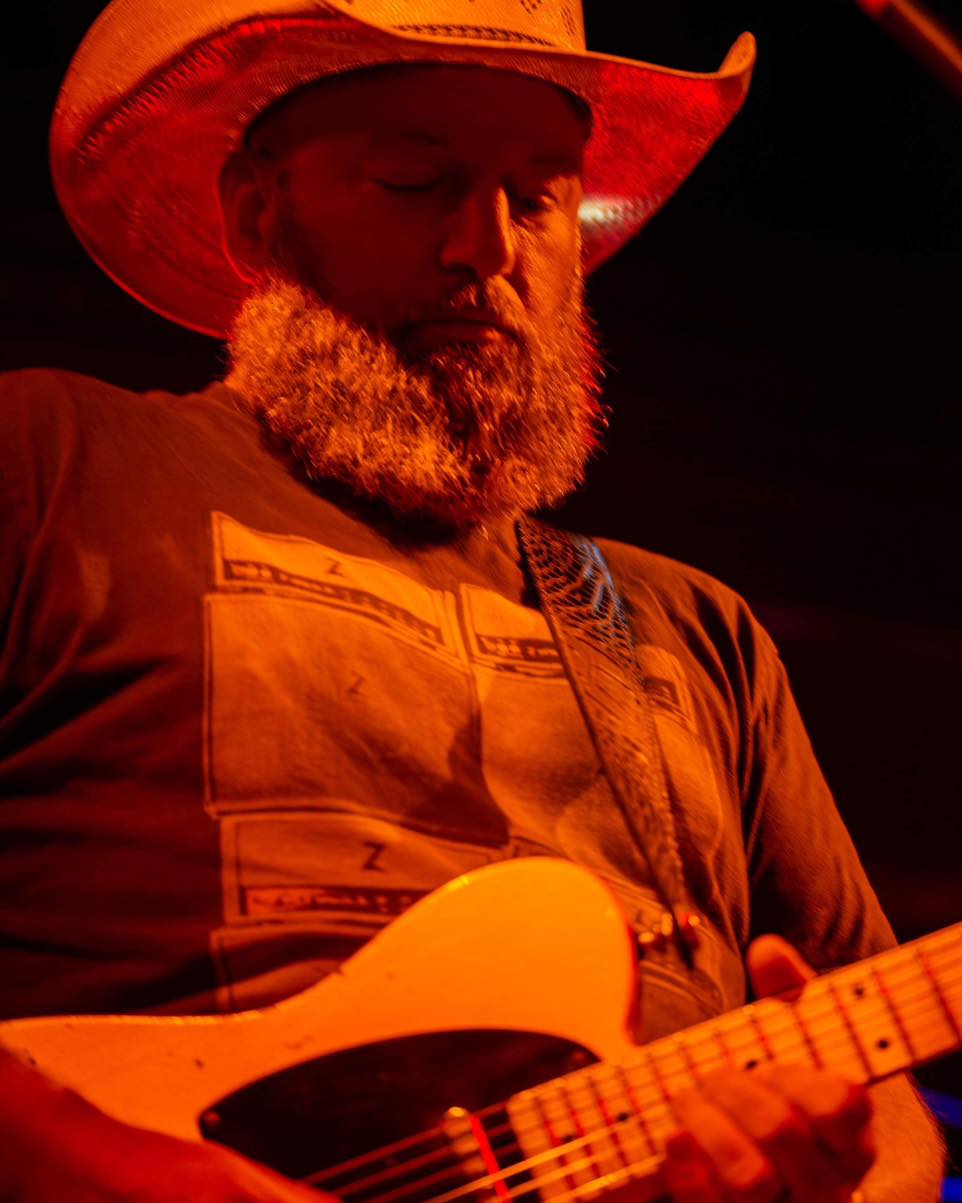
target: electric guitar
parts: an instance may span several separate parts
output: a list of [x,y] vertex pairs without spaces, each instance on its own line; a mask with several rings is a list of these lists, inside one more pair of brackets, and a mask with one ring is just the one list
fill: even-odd
[[633,939],[614,895],[590,873],[567,862],[537,858],[499,863],[455,879],[405,913],[322,983],[272,1007],[221,1017],[68,1017],[13,1021],[0,1026],[1,1041],[121,1120],[184,1138],[214,1140],[351,1203],[512,1203],[569,1203],[627,1191],[634,1203],[661,1197],[660,1154],[671,1125],[670,1100],[708,1071],[727,1064],[750,1069],[767,1060],[814,1064],[864,1082],[876,1081],[962,1046],[962,924],[811,981],[795,1003],[767,999],[641,1047],[628,1034],[637,988]]

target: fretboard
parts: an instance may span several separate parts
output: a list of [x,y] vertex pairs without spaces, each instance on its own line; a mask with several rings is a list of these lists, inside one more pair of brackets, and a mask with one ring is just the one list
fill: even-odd
[[767,999],[647,1045],[622,1064],[602,1062],[518,1094],[508,1102],[508,1114],[543,1197],[569,1200],[646,1175],[656,1161],[672,1124],[671,1100],[712,1070],[727,1066],[751,1069],[763,1063],[798,1063],[828,1069],[860,1082],[872,1083],[962,1047],[962,928],[961,924],[812,980],[796,1002]]

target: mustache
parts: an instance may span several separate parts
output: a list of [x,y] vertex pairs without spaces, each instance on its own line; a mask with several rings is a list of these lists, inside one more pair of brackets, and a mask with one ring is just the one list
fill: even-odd
[[521,341],[528,343],[531,337],[531,324],[520,301],[509,285],[496,279],[471,282],[458,288],[439,301],[429,304],[414,304],[403,316],[397,328],[404,331],[420,322],[435,321],[447,317],[456,318],[459,314],[476,315],[480,312],[513,334]]

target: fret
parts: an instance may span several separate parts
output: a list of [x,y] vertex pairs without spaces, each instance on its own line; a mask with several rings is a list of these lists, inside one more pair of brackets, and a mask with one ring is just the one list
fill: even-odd
[[920,1059],[919,1054],[910,1037],[903,1019],[880,965],[876,963],[870,967],[872,976],[878,986],[880,994],[886,1005],[898,1030],[903,1043],[910,1059],[909,1064],[916,1064]]
[[937,979],[930,968],[928,956],[923,946],[916,946],[913,950],[918,963],[924,974],[925,979],[938,1003],[945,1027],[950,1030],[953,1038],[952,1044],[962,1043],[962,1028],[949,1004],[948,999],[941,988]]
[[692,1073],[690,1062],[674,1036],[669,1036],[657,1040],[645,1048],[645,1061],[650,1065],[655,1082],[663,1096],[670,1103],[671,1099],[684,1092],[695,1087],[696,1081]]
[[656,1059],[651,1056],[651,1051],[660,1040],[649,1044],[641,1050],[642,1056],[625,1066],[625,1081],[630,1084],[634,1097],[642,1107],[643,1124],[647,1138],[656,1148],[660,1148],[668,1134],[675,1126],[674,1115],[671,1104],[672,1094],[669,1089],[668,1081],[662,1076]]
[[818,1068],[823,1068],[823,1063],[821,1057],[815,1045],[812,1031],[810,1031],[805,1013],[799,1010],[798,1005],[793,1005],[791,1009],[804,1044],[811,1059]]
[[616,1143],[616,1138],[607,1115],[594,1087],[594,1078],[598,1071],[596,1068],[560,1079],[558,1084],[581,1135],[588,1135],[590,1139],[584,1148],[604,1174],[621,1171],[626,1163]]
[[927,938],[918,945],[924,952],[925,963],[947,1011],[957,1029],[962,1030],[962,934],[958,926]]
[[765,999],[752,1005],[752,1016],[761,1040],[769,1051],[770,1059],[780,1063],[812,1065],[817,1063],[804,1030],[799,1023],[792,1004],[773,999]]
[[524,1159],[534,1159],[532,1182],[543,1200],[566,1203],[602,1192],[610,1185],[643,1176],[674,1126],[672,1100],[717,1068],[728,1065],[746,1070],[770,1062],[824,1066],[855,1080],[879,1079],[962,1046],[962,923],[956,927],[809,982],[794,1003],[770,998],[643,1047],[623,1065],[604,1063],[513,1096],[506,1107]]
[[539,1103],[555,1148],[573,1143],[576,1147],[569,1152],[559,1155],[559,1162],[567,1171],[565,1177],[578,1186],[589,1183],[599,1176],[599,1168],[595,1161],[594,1151],[590,1144],[580,1140],[585,1133],[581,1118],[573,1108],[562,1086],[563,1079],[558,1079],[537,1088]]
[[[525,1158],[538,1158],[551,1151],[555,1146],[551,1131],[539,1103],[540,1087],[515,1094],[507,1103],[507,1112],[521,1149]],[[540,1196],[546,1200],[555,1197],[567,1199],[574,1183],[565,1180],[566,1175],[549,1176],[556,1169],[558,1161],[545,1158],[532,1168]]]
[[764,1016],[760,1015],[760,1008],[756,1005],[750,1005],[743,1010],[758,1036],[760,1042],[764,1049],[768,1060],[774,1060],[775,1052],[765,1031],[763,1020]]
[[646,1113],[647,1109],[641,1102],[625,1068],[620,1065],[610,1065],[610,1077],[606,1086],[609,1103],[617,1119],[625,1118],[619,1129],[623,1146],[632,1162],[646,1159],[655,1151],[656,1145]]
[[685,1071],[696,1084],[699,1078],[697,1063],[693,1059],[687,1041],[682,1039],[683,1032],[675,1032],[668,1039],[671,1043],[673,1050],[677,1052],[680,1062],[684,1065]]
[[888,1003],[896,1012],[906,1042],[913,1051],[914,1061],[918,1063],[942,1054],[957,1046],[960,1037],[951,1024],[951,1016],[945,1012],[943,1003],[916,947],[899,948],[872,961],[872,967],[885,993]]
[[770,1055],[752,1018],[753,1007],[749,1006],[731,1013],[718,1022],[715,1028],[719,1041],[725,1049],[730,1065],[745,1070],[750,1070],[770,1061]]
[[724,1046],[717,1036],[714,1024],[703,1024],[675,1035],[675,1041],[682,1051],[689,1068],[695,1078],[700,1079],[710,1072],[723,1067],[730,1063]]
[[833,977],[811,980],[794,1006],[797,1016],[802,1024],[817,1058],[818,1064],[858,1081],[866,1081],[871,1075],[871,1066],[842,994],[836,991]]
[[[622,1168],[630,1168],[637,1157],[630,1152],[627,1128],[638,1122],[630,1111],[619,1105],[612,1084],[610,1068],[606,1066],[595,1072],[590,1079],[590,1087],[604,1122],[605,1131],[610,1133],[611,1144],[617,1160]],[[603,1068],[608,1071],[603,1077],[601,1070]]]
[[721,1065],[733,1068],[738,1068],[737,1062],[733,1058],[732,1052],[726,1041],[724,1028],[722,1024],[715,1022],[712,1026],[711,1030],[712,1036],[717,1046],[721,1059]]
[[671,1103],[672,1096],[687,1088],[684,1084],[671,1089],[674,1079],[663,1076],[660,1066],[660,1059],[651,1055],[654,1049],[668,1044],[668,1040],[660,1039],[645,1046],[639,1050],[640,1055],[625,1067],[625,1079],[630,1085],[634,1096],[643,1108],[643,1122],[648,1138],[659,1149],[669,1133],[676,1126]]
[[851,1027],[855,1031],[866,1066],[872,1079],[882,1078],[905,1068],[913,1062],[912,1053],[869,962],[845,969],[833,975],[833,987],[839,1007],[843,1008]]

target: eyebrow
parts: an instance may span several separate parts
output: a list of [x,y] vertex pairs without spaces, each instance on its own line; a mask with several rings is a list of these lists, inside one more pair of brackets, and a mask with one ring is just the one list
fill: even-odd
[[[421,131],[397,129],[379,131],[373,134],[368,146],[368,152],[384,148],[390,148],[391,144],[410,142],[423,145],[427,148],[443,149],[449,146],[448,139]],[[550,169],[569,174],[577,174],[581,169],[579,158],[567,151],[542,152],[532,155],[528,161],[531,166]]]
[[380,143],[403,142],[414,142],[433,147],[443,147],[447,144],[445,139],[428,134],[422,131],[411,131],[400,129],[391,129],[373,132],[368,146],[375,147]]
[[574,174],[580,171],[582,166],[579,158],[565,152],[535,155],[530,161],[533,165],[558,170],[563,173]]

